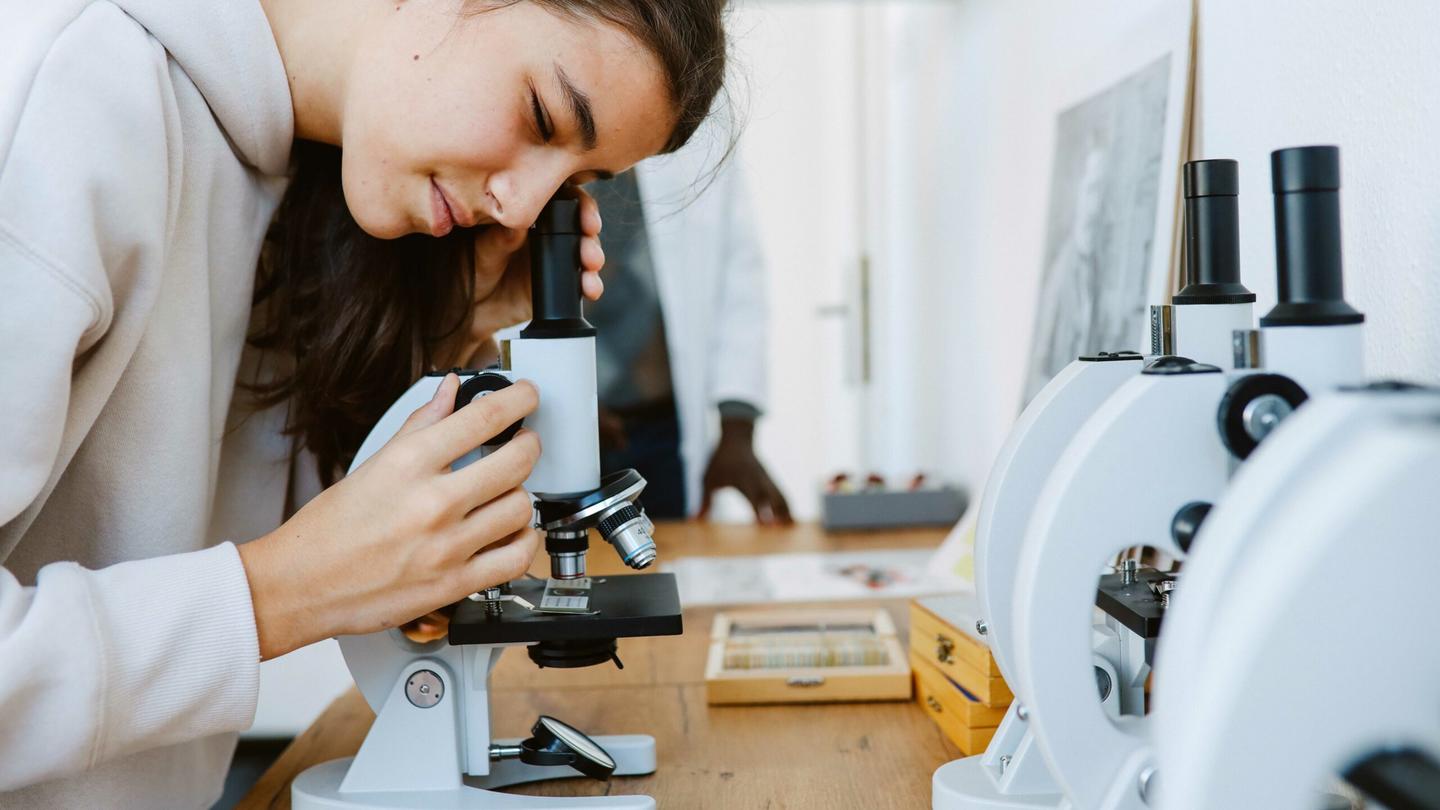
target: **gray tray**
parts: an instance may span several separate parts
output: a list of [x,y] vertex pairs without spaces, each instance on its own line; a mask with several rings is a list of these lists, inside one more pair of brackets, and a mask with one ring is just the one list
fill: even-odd
[[964,490],[947,487],[929,489],[892,491],[888,490],[824,494],[822,501],[822,525],[827,530],[833,531],[936,526],[950,526],[958,521],[968,507],[968,495]]

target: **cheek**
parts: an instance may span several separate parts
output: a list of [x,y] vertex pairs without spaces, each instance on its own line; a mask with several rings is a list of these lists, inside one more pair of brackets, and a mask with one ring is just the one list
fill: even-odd
[[423,89],[424,77],[413,71],[378,72],[378,63],[363,68],[356,74],[354,87],[346,101],[342,132],[342,183],[346,204],[357,223],[368,233],[379,238],[393,238],[426,229],[429,216],[422,180],[431,171],[420,164],[424,149],[415,139],[423,136],[427,112]]
[[415,230],[413,202],[407,198],[416,196],[413,182],[409,182],[404,172],[398,171],[383,149],[372,149],[360,138],[344,147],[342,153],[342,185],[346,204],[352,216],[364,231],[375,237],[386,239],[398,237]]

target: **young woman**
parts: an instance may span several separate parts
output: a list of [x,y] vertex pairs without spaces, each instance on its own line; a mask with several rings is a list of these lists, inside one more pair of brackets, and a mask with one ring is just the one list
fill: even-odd
[[[520,384],[452,414],[453,376],[380,455],[285,519],[312,491],[306,480],[335,481],[378,414],[421,372],[464,362],[499,328],[529,316],[520,245],[539,208],[562,187],[623,170],[649,155],[678,148],[706,115],[721,83],[725,54],[720,0],[282,0],[51,0],[0,9],[0,562],[0,806],[207,807],[218,795],[235,736],[253,714],[259,661],[326,637],[398,625],[524,570],[538,546],[522,484],[540,449],[532,433],[458,473],[448,463],[537,405],[535,388]],[[586,295],[599,296],[599,212],[587,198],[582,211]]]

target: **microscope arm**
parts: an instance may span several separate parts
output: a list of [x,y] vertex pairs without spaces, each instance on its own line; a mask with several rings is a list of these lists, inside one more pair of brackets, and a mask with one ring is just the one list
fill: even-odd
[[[1440,397],[1414,394],[1406,407],[1427,399],[1428,419],[1386,412],[1373,394],[1311,405],[1249,464],[1240,496],[1220,504],[1199,540],[1209,550],[1222,542],[1245,545],[1244,564],[1194,566],[1176,603],[1176,626],[1167,628],[1167,648],[1160,661],[1156,716],[1162,799],[1173,810],[1244,806],[1296,810],[1315,806],[1316,790],[1380,747],[1413,746],[1440,752],[1440,729],[1435,709],[1440,693],[1440,644],[1435,643],[1440,601],[1434,572],[1440,569],[1435,484],[1440,478]],[[1185,659],[1174,652],[1194,646],[1202,651],[1188,672],[1174,667]],[[1253,512],[1267,504],[1268,519],[1234,519]],[[1346,413],[1359,417],[1341,431],[1335,419]],[[1209,632],[1196,634],[1202,614]]]
[[[1076,807],[1143,807],[1136,782],[1148,759],[1145,742],[1124,719],[1114,723],[1102,710],[1093,673],[1092,628],[1098,575],[1107,561],[1124,548],[1148,544],[1180,557],[1170,537],[1171,520],[1180,506],[1195,500],[1214,500],[1225,484],[1229,460],[1215,429],[1215,406],[1225,392],[1226,378],[1212,368],[1211,373],[1143,374],[1124,385],[1083,427],[1047,482],[1023,546],[1016,597],[1017,696],[1028,706],[1038,741],[1053,774]],[[1111,795],[1112,789],[1125,790],[1125,796]]]
[[1071,362],[1041,390],[1024,411],[1001,450],[984,489],[975,537],[976,584],[983,625],[991,650],[1003,675],[1013,680],[1013,595],[1024,534],[1044,483],[1065,448],[1091,414],[1125,382],[1137,376],[1144,360],[1139,354],[1127,353]]

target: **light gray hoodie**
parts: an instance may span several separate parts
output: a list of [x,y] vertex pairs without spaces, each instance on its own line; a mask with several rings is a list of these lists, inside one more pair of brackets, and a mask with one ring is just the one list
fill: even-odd
[[262,236],[283,191],[294,126],[285,72],[265,16],[255,0],[43,0],[0,0],[0,564],[0,807],[204,807],[217,798],[236,732],[249,725],[257,693],[258,650],[248,583],[233,544],[273,529],[283,516],[291,455],[274,410],[241,423],[231,412]]

